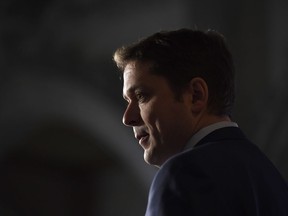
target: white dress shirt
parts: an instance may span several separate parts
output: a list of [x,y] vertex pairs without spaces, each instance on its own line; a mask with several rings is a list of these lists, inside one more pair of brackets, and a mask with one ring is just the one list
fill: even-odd
[[223,122],[218,122],[210,125],[201,129],[191,137],[184,149],[184,151],[185,151],[192,148],[203,138],[212,132],[218,129],[226,127],[238,127],[237,123],[228,121],[221,121]]

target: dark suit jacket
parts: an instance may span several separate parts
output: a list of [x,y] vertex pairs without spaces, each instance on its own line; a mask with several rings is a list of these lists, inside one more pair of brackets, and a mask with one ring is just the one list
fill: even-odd
[[205,137],[192,149],[175,156],[167,161],[159,170],[154,179],[150,189],[146,216],[255,216],[288,216],[288,188],[286,183],[279,173],[272,164],[260,150],[246,138],[239,128],[235,127],[226,127],[215,131]]

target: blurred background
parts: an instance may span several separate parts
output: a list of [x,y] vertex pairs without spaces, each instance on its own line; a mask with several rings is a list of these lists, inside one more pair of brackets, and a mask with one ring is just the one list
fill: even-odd
[[144,215],[147,199],[148,189],[156,169],[145,164],[143,160],[143,153],[133,136],[131,130],[124,127],[121,122],[124,105],[122,98],[122,85],[118,77],[118,71],[112,60],[113,51],[121,45],[130,43],[161,30],[171,30],[186,27],[196,27],[201,30],[214,29],[224,33],[235,60],[236,69],[237,97],[234,112],[234,119],[246,133],[266,154],[270,158],[286,179],[288,179],[288,45],[288,0],[266,0],[262,1],[250,0],[233,1],[229,0],[177,0],[139,1],[125,0],[121,1],[109,0],[1,0],[0,7],[0,215],[37,215],[46,216],[81,215],[85,216]]

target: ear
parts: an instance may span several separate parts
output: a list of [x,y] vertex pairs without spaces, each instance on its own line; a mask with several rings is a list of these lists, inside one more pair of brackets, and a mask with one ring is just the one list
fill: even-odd
[[209,93],[207,84],[205,80],[199,77],[198,77],[191,79],[189,86],[189,90],[191,97],[191,109],[193,113],[198,113],[202,111],[207,108],[208,98]]

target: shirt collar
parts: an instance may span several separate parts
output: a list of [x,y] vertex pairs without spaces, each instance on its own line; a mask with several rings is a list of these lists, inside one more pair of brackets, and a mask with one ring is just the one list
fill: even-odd
[[238,127],[237,123],[228,121],[222,121],[210,125],[201,129],[192,136],[188,142],[184,149],[184,151],[192,148],[203,138],[212,132],[218,129],[226,127]]

